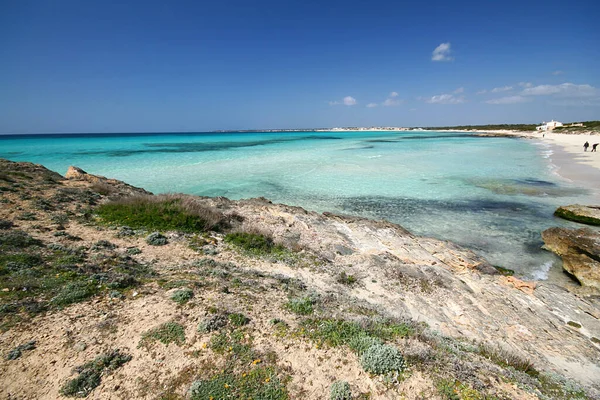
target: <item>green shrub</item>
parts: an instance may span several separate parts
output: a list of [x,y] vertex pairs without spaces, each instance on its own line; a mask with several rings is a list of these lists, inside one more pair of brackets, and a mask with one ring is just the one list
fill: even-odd
[[129,255],[134,255],[141,254],[142,252],[139,248],[135,247],[131,247],[126,249],[126,253]]
[[32,237],[25,232],[18,230],[9,230],[11,231],[0,232],[0,246],[5,247],[20,248],[24,248],[32,246],[38,246],[43,245],[41,241]]
[[306,296],[306,297],[290,299],[285,305],[285,308],[294,313],[302,315],[309,315],[313,313],[316,300],[310,296]]
[[378,338],[376,338],[369,336],[361,335],[359,336],[355,336],[348,341],[348,345],[358,356],[362,356],[369,348],[375,345],[380,345],[384,343]]
[[146,243],[147,243],[154,246],[159,246],[166,245],[168,242],[167,238],[163,235],[158,232],[154,232],[149,235],[148,235],[146,239]]
[[338,276],[336,280],[339,283],[351,286],[357,282],[357,280],[355,276],[347,274],[346,272],[342,271]]
[[352,400],[352,395],[351,391],[350,386],[348,382],[342,381],[336,381],[331,385],[330,390],[330,400]]
[[79,373],[77,377],[69,381],[60,389],[60,393],[66,396],[83,398],[88,396],[89,393],[101,383],[101,377],[109,371],[113,371],[132,359],[131,355],[122,354],[118,349],[109,353],[98,356],[94,360],[76,368],[75,371]]
[[59,307],[82,301],[90,297],[95,294],[97,290],[94,285],[88,282],[73,282],[62,287],[59,293],[55,297],[51,299],[51,304]]
[[142,229],[164,231],[202,232],[212,230],[218,230],[226,225],[226,221],[223,215],[217,211],[202,204],[192,196],[178,195],[140,195],[121,199],[109,202],[99,206],[96,211],[101,220],[107,223],[122,225],[126,225],[134,229]]
[[19,220],[30,221],[32,221],[37,220],[37,216],[36,213],[30,212],[22,212],[18,217]]
[[42,257],[37,254],[19,253],[13,254],[0,254],[0,274],[3,268],[10,271],[15,271],[19,270],[26,269],[40,265],[43,263]]
[[0,219],[0,230],[7,230],[13,227],[14,226],[12,222],[8,220]]
[[227,314],[216,314],[209,318],[207,318],[200,322],[197,329],[201,333],[206,333],[214,331],[226,326],[228,322]]
[[238,327],[243,326],[249,323],[250,319],[244,315],[240,313],[231,313],[233,314],[229,314],[228,318],[231,323],[235,326]]
[[360,358],[361,365],[366,372],[380,375],[390,372],[403,372],[406,368],[406,364],[403,357],[397,348],[389,345],[375,344],[367,349]]
[[189,391],[190,396],[192,400],[225,399],[253,399],[276,400],[287,400],[289,396],[285,387],[277,375],[272,367],[259,367],[242,374],[235,374],[228,372],[218,374],[209,379],[197,381],[192,384]]
[[257,255],[266,255],[274,253],[281,253],[286,251],[285,247],[280,245],[276,245],[270,237],[260,234],[259,234],[245,232],[229,233],[225,236],[224,241],[240,248],[250,253]]
[[95,242],[92,247],[92,250],[113,249],[117,247],[116,245],[106,240],[100,240],[96,242]]
[[166,345],[173,343],[180,345],[185,342],[185,332],[183,326],[174,322],[167,322],[142,334],[142,338],[138,346],[138,347],[147,346],[156,341],[158,341]]
[[354,337],[365,335],[365,331],[356,323],[337,319],[320,319],[312,320],[308,319],[302,323],[306,333],[311,339],[327,344],[327,345],[335,347],[348,344]]
[[517,370],[524,372],[532,376],[538,376],[539,372],[534,367],[533,363],[527,359],[524,359],[517,355],[498,346],[494,347],[489,345],[479,345],[478,353],[496,364],[505,367],[512,367]]
[[211,337],[210,342],[210,349],[219,354],[227,354],[227,358],[247,363],[252,361],[257,357],[251,346],[252,337],[247,337],[246,332],[239,330],[227,331],[223,331]]
[[18,358],[22,355],[22,352],[28,350],[26,351],[34,350],[36,347],[36,341],[30,341],[22,345],[20,345],[16,347],[9,352],[6,357],[6,360],[14,360]]
[[192,290],[188,288],[184,288],[184,289],[177,290],[173,292],[171,296],[171,300],[172,300],[179,304],[183,304],[190,300],[193,296],[194,294],[193,290]]

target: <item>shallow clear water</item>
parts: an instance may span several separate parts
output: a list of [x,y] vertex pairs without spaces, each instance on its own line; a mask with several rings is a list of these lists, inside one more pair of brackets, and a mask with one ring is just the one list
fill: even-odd
[[336,212],[389,220],[400,224],[417,234],[447,239],[471,248],[494,264],[513,269],[529,278],[544,279],[556,258],[541,249],[541,231],[552,226],[571,226],[568,222],[553,218],[552,213],[558,205],[586,201],[590,194],[583,189],[573,186],[553,173],[548,157],[549,149],[535,142],[508,138],[483,138],[462,133],[432,132],[296,132],[292,133],[228,133],[107,135],[0,137],[0,157],[18,161],[33,161],[63,174],[69,165],[75,165],[91,173],[119,179],[154,192],[179,192],[209,196],[224,196],[235,199],[263,196],[275,202],[298,205],[311,210]]

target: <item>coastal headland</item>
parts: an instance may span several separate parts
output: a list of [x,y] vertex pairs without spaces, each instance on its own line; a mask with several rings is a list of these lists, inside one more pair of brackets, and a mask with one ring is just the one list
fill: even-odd
[[470,398],[524,399],[547,398],[598,398],[600,391],[600,298],[594,288],[571,291],[547,282],[525,282],[492,265],[469,250],[449,242],[418,236],[393,223],[315,212],[271,202],[263,198],[238,201],[181,195],[154,195],[130,185],[70,168],[66,178],[39,165],[0,160],[0,306],[1,328],[0,395],[4,398],[54,399],[66,397],[113,398],[225,398],[322,399],[339,392],[365,399]]

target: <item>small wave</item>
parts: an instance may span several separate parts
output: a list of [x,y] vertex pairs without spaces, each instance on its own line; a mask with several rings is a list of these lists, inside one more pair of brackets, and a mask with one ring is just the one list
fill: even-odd
[[549,271],[553,264],[553,262],[552,261],[548,261],[541,265],[540,269],[532,272],[530,274],[531,279],[539,281],[540,280],[547,280],[548,278]]
[[381,156],[383,155],[373,155],[375,156],[371,156],[367,157],[370,159],[383,157]]

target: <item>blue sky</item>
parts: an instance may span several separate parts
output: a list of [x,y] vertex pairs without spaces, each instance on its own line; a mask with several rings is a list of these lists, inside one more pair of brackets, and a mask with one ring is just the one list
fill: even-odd
[[600,119],[600,25],[597,21],[600,5],[597,1],[394,1],[162,1],[0,0],[0,133],[194,131],[227,129],[296,128],[348,126],[424,126],[496,123],[533,123],[554,118],[563,121]]

